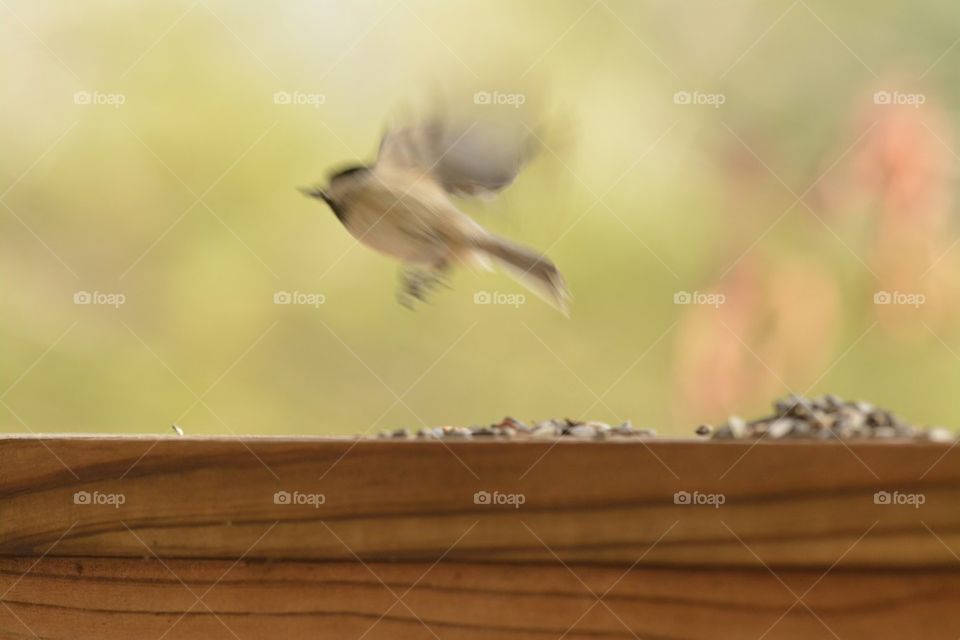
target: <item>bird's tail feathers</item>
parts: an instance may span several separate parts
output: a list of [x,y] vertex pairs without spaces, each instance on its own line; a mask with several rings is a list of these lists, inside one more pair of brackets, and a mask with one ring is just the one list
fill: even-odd
[[568,310],[571,295],[561,274],[549,258],[531,249],[494,235],[489,235],[479,242],[479,250],[491,257],[509,273],[534,293],[559,310],[565,315],[569,315]]

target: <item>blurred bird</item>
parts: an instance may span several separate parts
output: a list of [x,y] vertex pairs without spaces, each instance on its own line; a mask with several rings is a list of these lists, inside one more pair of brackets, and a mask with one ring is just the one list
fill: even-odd
[[402,262],[400,302],[411,308],[416,301],[424,301],[431,290],[446,282],[446,274],[455,262],[488,268],[495,262],[566,315],[570,295],[563,278],[551,259],[531,249],[488,231],[457,207],[450,196],[490,198],[511,184],[537,148],[528,129],[525,133],[478,120],[462,124],[436,117],[388,131],[381,140],[375,164],[346,167],[330,175],[327,187],[302,189],[307,196],[323,200],[357,241]]

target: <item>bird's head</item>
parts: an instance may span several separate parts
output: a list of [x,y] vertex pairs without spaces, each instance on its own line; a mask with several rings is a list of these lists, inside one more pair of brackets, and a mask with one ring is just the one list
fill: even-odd
[[313,187],[299,187],[299,190],[306,196],[321,200],[332,206],[331,198],[327,191],[327,190],[315,186]]
[[338,218],[343,222],[344,216],[344,209],[341,196],[345,196],[345,190],[354,179],[369,170],[369,166],[357,165],[336,171],[330,175],[327,188],[314,187],[300,188],[301,192],[306,196],[322,200],[327,204]]

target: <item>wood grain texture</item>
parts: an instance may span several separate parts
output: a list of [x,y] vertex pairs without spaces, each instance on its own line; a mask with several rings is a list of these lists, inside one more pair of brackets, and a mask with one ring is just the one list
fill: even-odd
[[[769,630],[765,638],[955,638],[960,636],[960,611],[950,610],[960,591],[960,450],[936,443],[763,443],[670,441],[578,442],[442,442],[259,438],[240,440],[191,438],[8,437],[0,440],[0,638],[160,637],[173,638],[357,638],[387,611],[365,638],[558,638],[573,625],[566,638],[757,638]],[[474,504],[477,491],[523,495],[521,506]],[[324,495],[323,505],[274,504],[276,491]],[[724,496],[721,506],[674,504],[677,491]],[[876,491],[922,496],[921,506],[875,504]],[[74,504],[77,492],[122,496],[122,505]]]
[[[960,633],[960,584],[953,575],[928,571],[834,571],[818,582],[821,572],[791,569],[774,576],[765,570],[640,568],[631,571],[605,566],[564,566],[445,562],[432,568],[426,563],[373,564],[281,561],[265,562],[198,560],[45,559],[21,578],[3,599],[8,608],[0,607],[0,637],[93,640],[108,638],[230,639],[235,638],[329,638],[486,640],[490,639],[535,640],[615,638],[673,639],[690,638],[770,639],[901,638],[956,638]],[[0,560],[0,592],[6,591],[31,564],[25,558]],[[799,605],[795,599],[813,585]],[[610,589],[600,602],[596,597]]]

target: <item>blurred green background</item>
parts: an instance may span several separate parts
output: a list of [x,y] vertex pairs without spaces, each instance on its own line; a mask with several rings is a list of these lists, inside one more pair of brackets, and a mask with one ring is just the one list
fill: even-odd
[[[321,434],[371,432],[403,426],[488,423],[508,414],[524,419],[564,416],[620,421],[685,435],[699,422],[758,414],[779,394],[828,392],[876,401],[919,423],[960,424],[960,325],[956,323],[960,226],[956,217],[958,5],[949,1],[875,3],[867,7],[824,2],[422,1],[237,3],[3,0],[0,4],[0,261],[0,429],[5,431],[167,433],[174,421],[189,434]],[[373,156],[384,122],[398,106],[437,87],[454,87],[466,105],[476,93],[535,96],[569,125],[565,143],[542,154],[499,200],[462,205],[485,225],[548,253],[565,273],[575,298],[569,320],[528,294],[524,305],[475,303],[525,291],[503,273],[461,273],[430,304],[413,313],[395,303],[396,265],[354,242],[325,207],[294,189],[319,181],[331,167]],[[322,304],[274,304],[278,292],[306,294]]]

